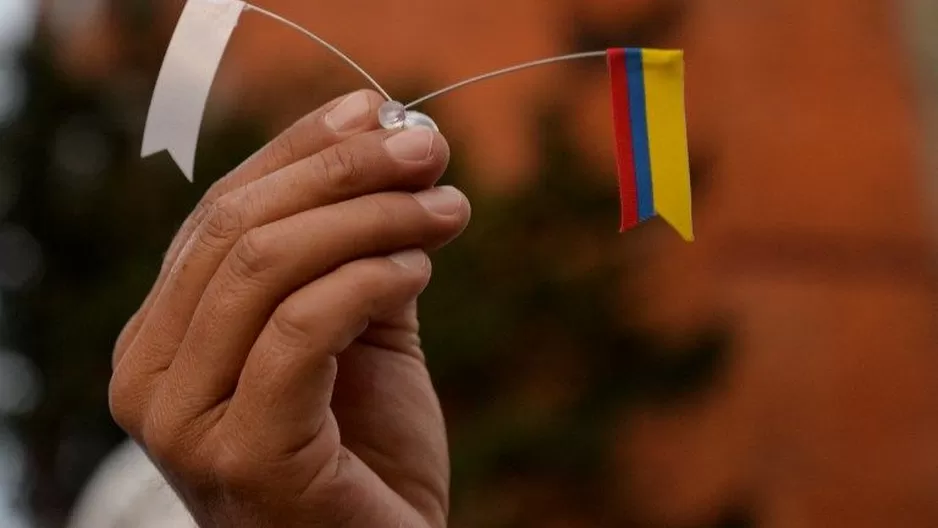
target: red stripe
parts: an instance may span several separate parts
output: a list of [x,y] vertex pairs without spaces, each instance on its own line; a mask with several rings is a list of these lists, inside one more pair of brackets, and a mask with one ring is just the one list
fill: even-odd
[[625,54],[625,49],[607,49],[607,59],[610,76],[617,150],[617,161],[620,190],[621,210],[621,231],[625,231],[639,224],[638,197],[631,120]]

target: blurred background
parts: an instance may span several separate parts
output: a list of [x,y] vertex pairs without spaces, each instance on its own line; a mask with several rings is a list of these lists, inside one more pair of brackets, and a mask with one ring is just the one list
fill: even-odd
[[[479,73],[534,58],[614,46],[683,47],[687,52],[689,125],[698,242],[689,246],[660,222],[619,236],[611,112],[604,61],[572,63],[518,74],[454,93],[424,108],[440,123],[455,152],[446,182],[465,189],[476,211],[467,235],[435,258],[435,279],[422,304],[426,349],[449,423],[454,470],[452,527],[656,527],[669,528],[938,526],[938,283],[935,255],[938,224],[938,3],[933,0],[446,0],[258,0],[258,4],[296,20],[350,53],[402,100]],[[97,466],[125,439],[108,414],[107,393],[112,342],[155,278],[164,248],[207,186],[292,121],[362,82],[340,62],[301,37],[254,14],[243,16],[213,90],[200,143],[195,185],[188,184],[165,155],[141,161],[138,154],[149,100],[181,0],[0,0],[0,528],[61,527]]]

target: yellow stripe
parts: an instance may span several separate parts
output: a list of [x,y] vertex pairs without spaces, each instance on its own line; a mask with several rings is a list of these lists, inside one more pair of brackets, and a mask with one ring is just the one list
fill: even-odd
[[643,58],[647,113],[654,200],[657,213],[674,227],[685,240],[694,241],[690,176],[684,94],[684,69],[683,52],[666,50],[643,50]]

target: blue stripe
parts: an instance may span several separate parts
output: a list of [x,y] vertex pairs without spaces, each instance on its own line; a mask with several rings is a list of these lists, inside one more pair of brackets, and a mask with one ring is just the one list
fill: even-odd
[[625,58],[628,81],[634,154],[636,169],[636,184],[638,199],[639,221],[644,222],[655,216],[648,125],[642,51],[630,48],[626,50]]

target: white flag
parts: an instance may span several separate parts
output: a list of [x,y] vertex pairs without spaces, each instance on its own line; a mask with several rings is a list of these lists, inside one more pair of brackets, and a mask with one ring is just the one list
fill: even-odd
[[189,181],[193,181],[195,154],[207,99],[226,47],[246,5],[242,0],[188,0],[185,6],[166,54],[158,79],[150,108],[143,139],[142,156],[146,157],[167,150]]

